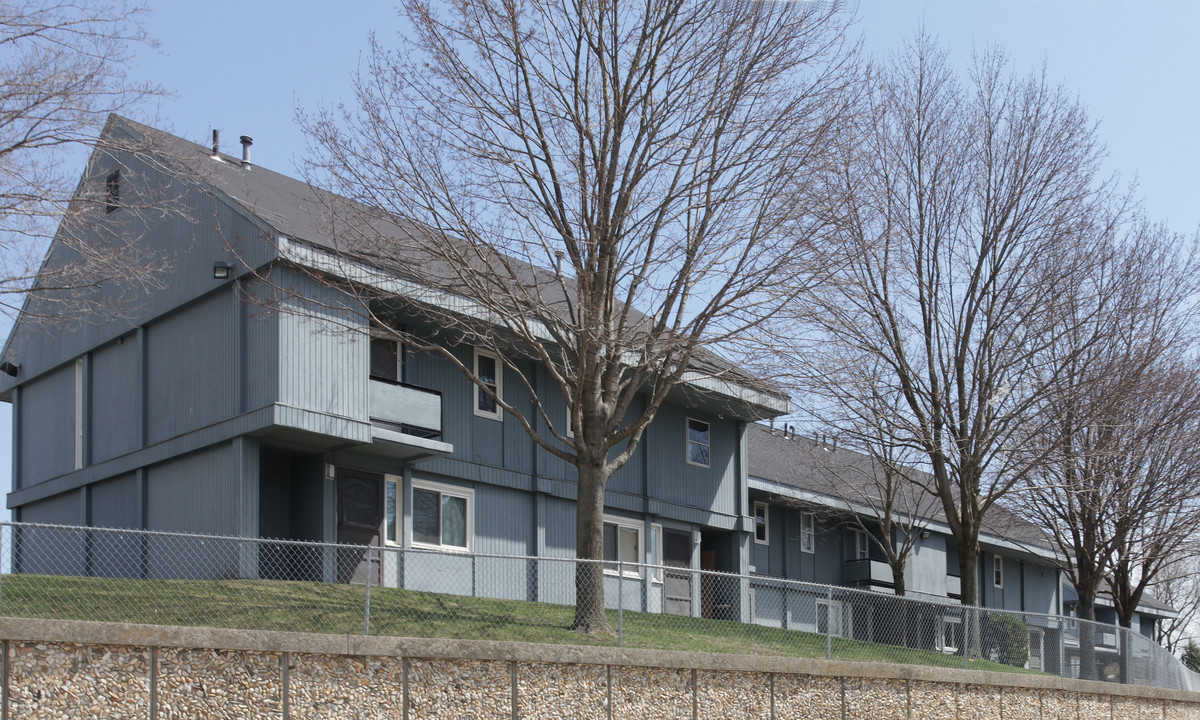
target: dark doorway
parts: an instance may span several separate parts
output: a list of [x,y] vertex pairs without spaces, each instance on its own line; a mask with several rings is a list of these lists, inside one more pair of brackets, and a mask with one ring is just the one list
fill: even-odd
[[[688,616],[692,615],[692,581],[693,573],[689,572],[692,560],[692,532],[663,528],[663,563],[669,568],[664,571],[664,611],[668,614]],[[685,571],[670,569],[679,568]]]
[[[324,464],[322,455],[313,453],[297,453],[263,444],[259,452],[260,511],[259,522],[260,537],[269,539],[305,541],[322,541],[324,526],[323,478]],[[288,543],[263,542],[259,546],[259,577],[265,579],[303,581],[318,581],[324,578],[322,554],[318,548]]]
[[[344,470],[338,473],[338,515],[337,540],[339,544],[363,546],[379,545],[379,531],[382,520],[383,496],[383,475],[348,470]],[[380,557],[378,553],[373,554],[368,568],[365,548],[339,549],[337,576],[339,582],[366,584],[369,575],[372,586],[380,583]]]
[[701,569],[715,572],[703,574],[701,585],[701,615],[706,618],[728,620],[738,620],[740,612],[739,608],[740,580],[737,575],[721,575],[716,573],[735,573],[735,545],[733,533],[727,531],[705,530],[701,536]]

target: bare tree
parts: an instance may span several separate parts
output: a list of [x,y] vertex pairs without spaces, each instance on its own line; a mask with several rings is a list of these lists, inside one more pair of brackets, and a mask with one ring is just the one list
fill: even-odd
[[[1194,244],[1159,226],[1135,218],[1123,228],[1114,223],[1113,249],[1100,251],[1076,298],[1063,304],[1068,331],[1046,349],[1049,365],[1063,368],[1051,380],[1057,391],[1046,396],[1041,410],[1056,429],[1029,446],[1047,461],[1027,476],[1028,490],[1020,503],[1025,513],[1039,522],[1059,547],[1062,566],[1079,597],[1079,618],[1094,621],[1096,597],[1106,583],[1140,579],[1120,590],[1123,624],[1128,627],[1136,601],[1167,558],[1161,554],[1187,539],[1195,519],[1189,507],[1195,498],[1195,454],[1190,448],[1200,424],[1199,376],[1189,355],[1196,337],[1194,297],[1199,288]],[[1138,567],[1151,572],[1144,579]]]
[[[925,474],[914,468],[920,457],[910,448],[899,442],[889,420],[899,414],[899,396],[885,397],[878,394],[882,387],[875,383],[867,383],[856,388],[866,394],[856,398],[853,409],[871,409],[869,414],[842,418],[831,425],[836,442],[833,452],[826,452],[825,442],[812,452],[814,464],[821,470],[824,480],[820,489],[840,499],[853,512],[843,517],[843,522],[865,534],[884,557],[892,573],[894,594],[901,596],[906,594],[905,572],[911,555],[939,504],[929,491]],[[847,461],[845,449],[862,455],[856,461]]]
[[1200,618],[1200,550],[1193,539],[1182,548],[1161,571],[1153,589],[1156,597],[1177,612],[1176,616],[1162,620],[1158,640],[1163,647],[1174,654],[1179,654],[1196,639],[1196,623]]
[[[879,70],[859,111],[858,139],[830,178],[828,221],[841,229],[832,248],[838,278],[814,295],[802,336],[816,341],[794,345],[801,383],[819,402],[836,408],[835,417],[885,428],[891,444],[918,452],[958,548],[963,604],[977,604],[979,536],[987,512],[1042,461],[1023,451],[1030,439],[1053,430],[1031,412],[1052,388],[1060,368],[1045,365],[1044,347],[1062,333],[1060,298],[1089,260],[1087,249],[1093,209],[1106,190],[1096,179],[1101,149],[1085,112],[1066,91],[1048,85],[1043,74],[1015,75],[999,51],[978,56],[967,83],[950,70],[945,52],[921,34]],[[874,397],[899,397],[897,407],[874,402]]]
[[[629,460],[667,395],[681,383],[693,389],[718,381],[751,382],[704,348],[733,345],[804,288],[780,289],[783,276],[808,277],[820,230],[797,216],[844,111],[855,51],[844,39],[845,20],[835,3],[799,3],[578,0],[571,2],[493,0],[446,5],[412,0],[403,3],[413,31],[395,52],[372,40],[367,69],[358,77],[358,107],[302,118],[317,148],[313,180],[356,202],[335,212],[366,206],[415,223],[408,238],[373,231],[370,216],[339,237],[343,257],[372,258],[418,272],[420,284],[466,300],[452,313],[428,302],[417,308],[425,325],[440,328],[438,341],[396,325],[396,319],[376,312],[375,321],[405,342],[445,355],[501,410],[548,452],[576,466],[578,481],[576,553],[583,560],[603,558],[603,511],[607,479]],[[580,563],[576,575],[576,630],[607,632],[600,564]],[[497,392],[494,379],[455,357],[447,340],[488,348],[532,401],[517,403]],[[568,412],[554,412],[560,397]]]
[[[99,139],[111,112],[128,112],[163,92],[157,86],[132,82],[125,71],[136,46],[154,46],[140,23],[146,9],[122,0],[20,0],[5,4],[0,13],[0,193],[0,306],[9,312],[17,311],[32,292],[40,302],[25,306],[26,318],[80,316],[95,310],[85,306],[89,290],[114,279],[135,284],[153,282],[162,265],[112,224],[97,223],[95,210],[113,202],[118,177],[76,187],[79,154],[98,148],[112,150],[111,158],[133,148],[124,146],[131,139],[114,133]],[[137,201],[128,189],[133,178],[126,171],[124,206],[129,208],[153,195],[144,192]],[[57,257],[42,262],[49,238],[57,238]]]

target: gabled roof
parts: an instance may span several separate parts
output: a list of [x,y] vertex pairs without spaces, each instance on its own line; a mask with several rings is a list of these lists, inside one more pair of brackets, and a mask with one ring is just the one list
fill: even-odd
[[[748,426],[748,474],[754,479],[802,491],[814,495],[814,501],[842,506],[875,491],[874,479],[883,472],[870,456],[811,438],[790,434],[756,423]],[[993,504],[984,520],[980,541],[993,544],[1006,541],[1024,549],[1044,554],[1056,550],[1051,541],[1038,527],[1021,518],[1003,506]],[[934,525],[945,526],[947,521],[940,503],[929,503],[925,519]],[[911,470],[913,477],[928,478],[927,474],[917,470]]]
[[[211,149],[119,116],[111,116],[109,125],[144,137],[150,147],[160,148],[165,156],[179,162],[200,181],[261,225],[266,239],[288,245],[296,242],[319,251],[334,252],[386,275],[420,285],[425,278],[453,278],[454,272],[446,267],[446,261],[420,249],[418,243],[398,243],[388,248],[405,254],[382,257],[350,246],[357,224],[368,221],[373,232],[403,240],[424,232],[415,224],[377,211],[277,172],[256,165],[243,169],[241,158],[222,153],[214,157]],[[684,379],[684,385],[735,397],[751,406],[759,407],[752,417],[766,418],[789,410],[787,395],[707,349],[697,348]],[[557,277],[549,270],[518,260],[509,263],[519,278],[553,305],[563,295]],[[301,251],[288,259],[312,258]]]

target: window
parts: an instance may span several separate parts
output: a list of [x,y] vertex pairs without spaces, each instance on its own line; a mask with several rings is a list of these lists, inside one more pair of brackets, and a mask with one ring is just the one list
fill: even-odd
[[401,478],[391,475],[385,475],[385,496],[384,533],[385,543],[392,545],[400,544],[398,528],[400,514],[399,509],[399,502],[401,482]]
[[1004,584],[1003,573],[1003,558],[998,555],[993,555],[993,575],[994,587],[999,588],[1003,588]]
[[414,546],[432,547],[448,549],[471,550],[473,543],[473,490],[431,482],[414,480],[411,500],[412,522],[412,542]]
[[855,547],[855,551],[854,558],[860,560],[865,559],[869,559],[870,555],[870,536],[864,531],[860,529],[854,529]]
[[105,208],[106,214],[110,214],[120,207],[120,170],[113,170],[107,177],[105,185],[106,191],[106,204]]
[[957,652],[962,647],[963,633],[963,626],[961,617],[955,617],[943,616],[941,619],[940,648],[943,652],[952,654]]
[[[663,530],[661,525],[657,524],[651,524],[651,537],[649,545],[650,554],[650,564],[654,566],[663,566]],[[651,581],[661,583],[663,579],[661,567],[655,567],[651,569]]]
[[802,513],[800,516],[800,541],[801,551],[807,553],[815,553],[815,516],[811,513]]
[[710,425],[706,422],[688,418],[687,423],[687,463],[706,467],[710,467]]
[[761,502],[754,502],[755,529],[755,541],[760,544],[769,544],[769,527],[768,504]]
[[[642,577],[642,538],[643,524],[638,521],[615,517],[605,516],[603,529],[605,572],[614,574],[621,570],[626,577]],[[633,564],[622,568],[617,562]]]
[[402,374],[403,348],[399,343],[392,339],[372,337],[370,341],[370,377],[395,383],[403,380]]
[[850,620],[848,614],[844,615],[844,608],[841,601],[830,601],[822,599],[816,600],[817,632],[821,634],[830,634],[837,637],[845,637],[850,635]]
[[[502,397],[502,365],[496,356],[483,350],[476,348],[474,358],[474,370],[476,378],[497,397]],[[475,415],[482,417],[498,420],[502,419],[502,411],[495,400],[477,384],[474,386],[475,404]]]

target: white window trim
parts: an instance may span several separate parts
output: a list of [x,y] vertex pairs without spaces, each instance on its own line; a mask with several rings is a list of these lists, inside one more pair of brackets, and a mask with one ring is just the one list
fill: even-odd
[[[601,524],[612,524],[620,528],[636,529],[638,547],[641,558],[638,562],[645,563],[644,521],[636,520],[619,516],[613,516],[605,514]],[[632,569],[625,569],[621,576],[625,578],[644,578],[644,564],[638,564]],[[619,571],[615,568],[607,568],[608,562],[614,562],[605,560],[604,575],[617,576]],[[620,532],[617,533],[618,545],[617,551],[618,557],[620,552],[619,545]]]
[[[653,550],[654,565],[661,566],[664,564],[663,557],[663,526],[658,523],[651,523],[652,541],[654,545]],[[651,582],[661,584],[663,581],[663,572],[662,567],[655,567],[651,569]]]
[[[416,541],[412,536],[412,522],[407,530],[412,548],[424,548],[454,552],[474,552],[474,489],[424,480],[419,480],[414,478],[412,482],[412,491],[421,490],[466,499],[466,524],[465,533],[466,547],[437,544]],[[413,507],[411,495],[409,501],[409,507]]]
[[[800,548],[802,553],[815,554],[815,535],[816,537],[815,516],[813,513],[800,513]],[[806,537],[808,541],[806,544]]]
[[[403,546],[403,477],[398,475],[384,474],[384,506],[383,521],[384,525],[382,536],[385,546]],[[387,493],[388,485],[393,485],[395,489],[396,506],[395,511],[396,531],[394,540],[387,540]]]
[[[484,357],[492,359],[496,366],[496,386],[495,393],[498,398],[503,398],[503,379],[504,373],[503,364],[500,359],[495,353],[476,347],[474,351],[473,369],[475,378],[479,378],[479,358]],[[484,392],[477,382],[473,382],[473,408],[475,416],[501,421],[503,420],[503,410],[497,401],[494,413],[479,409],[480,397]]]
[[820,598],[816,600],[818,612],[816,631],[821,632],[819,626],[819,607],[826,606],[826,616],[827,630],[834,626],[831,610],[836,608],[837,614],[836,632],[828,632],[834,637],[853,637],[851,616],[847,615],[848,606],[843,601]]
[[854,551],[854,560],[870,559],[870,539],[867,532],[857,528],[853,530],[855,540]]
[[1004,579],[1003,558],[999,555],[993,554],[993,581],[994,587],[1002,589],[1004,586]]
[[[707,468],[711,468],[712,458],[712,423],[698,418],[687,417],[685,423],[685,461],[690,465]],[[705,444],[708,450],[709,463],[700,463],[692,461],[690,449],[693,442],[690,436],[690,425],[692,422],[701,423],[707,427],[708,442]]]
[[960,638],[963,637],[963,621],[961,617],[941,616],[939,623],[938,645],[941,652],[948,654],[955,654],[961,649],[959,645],[950,645],[946,643],[946,627],[952,625],[956,625],[959,627],[958,634]]
[[[754,530],[755,543],[763,545],[769,545],[770,535],[770,528],[769,507],[768,503],[755,501],[753,505],[755,516],[755,532]],[[763,525],[765,538],[761,540],[758,537],[758,509],[762,507],[764,520]]]

